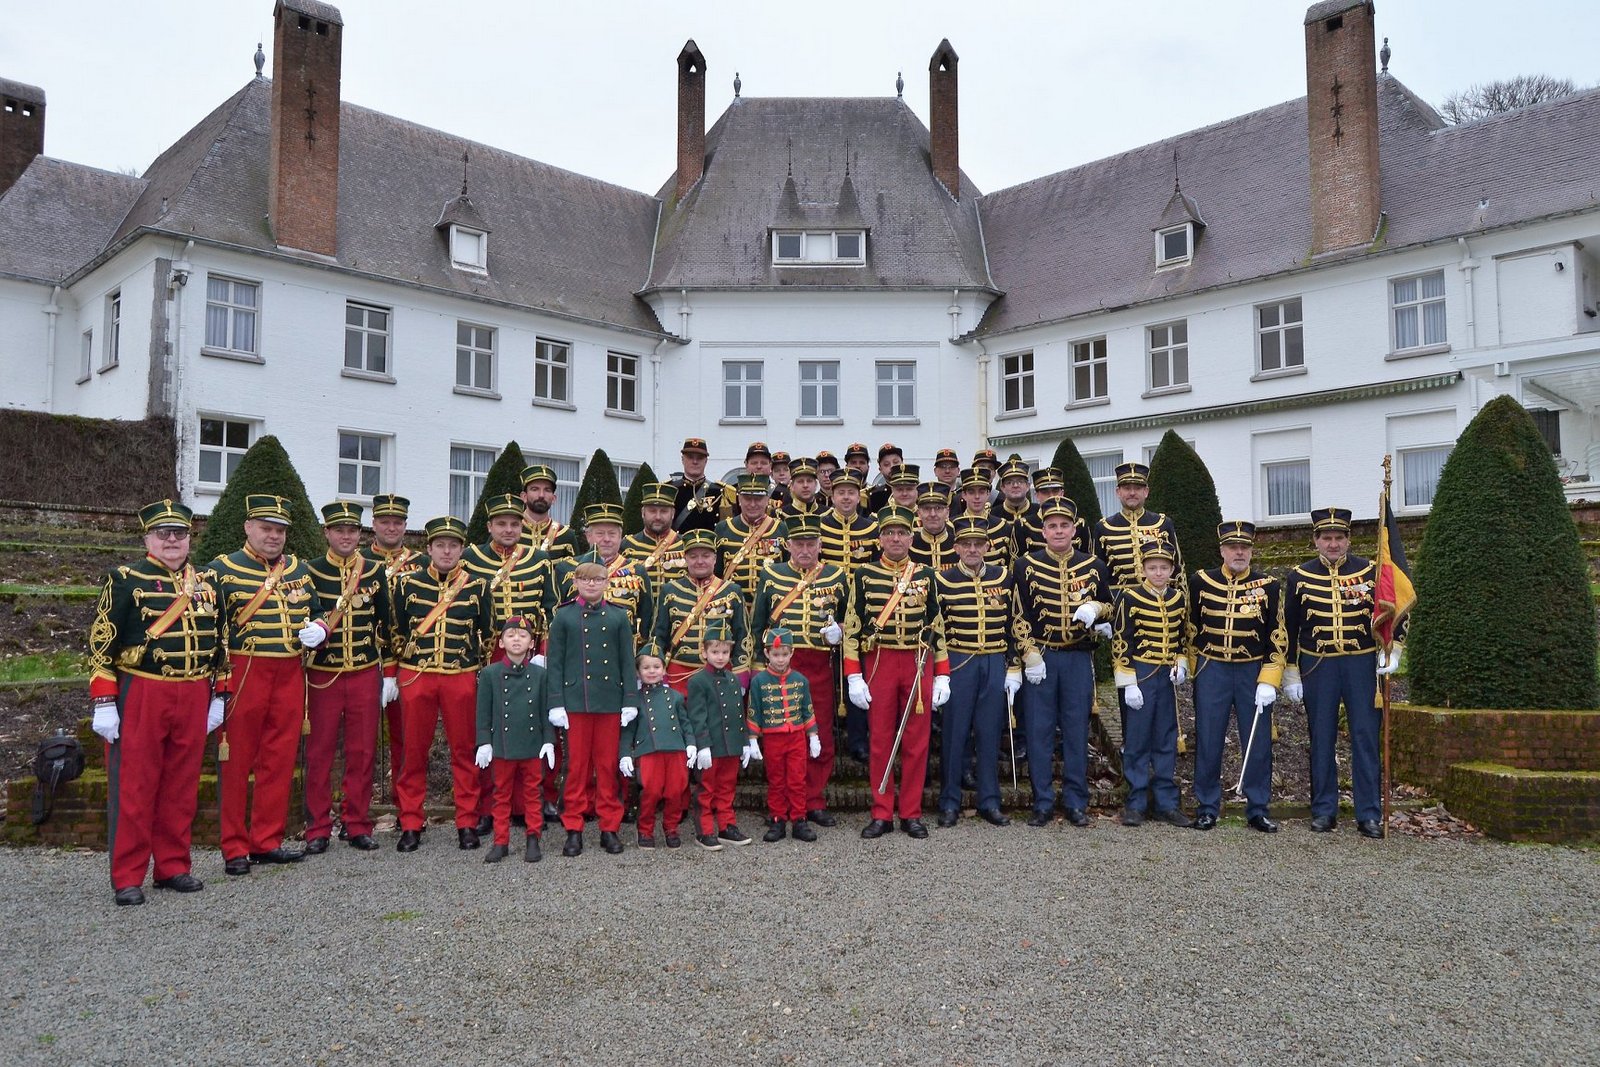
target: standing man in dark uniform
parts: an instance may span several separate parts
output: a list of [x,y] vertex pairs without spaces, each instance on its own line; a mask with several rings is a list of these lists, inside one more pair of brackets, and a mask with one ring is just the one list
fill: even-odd
[[623,554],[623,515],[621,505],[603,502],[590,505],[584,510],[584,533],[590,549],[577,559],[560,561],[556,564],[551,599],[547,601],[545,613],[547,617],[553,616],[556,606],[578,595],[573,573],[578,563],[586,561],[598,562],[607,569],[607,582],[604,594],[606,601],[625,610],[634,626],[636,644],[645,642],[654,619],[654,587],[646,564]]
[[1116,467],[1116,493],[1121,504],[1120,512],[1102,518],[1095,528],[1093,540],[1095,554],[1107,562],[1114,592],[1141,583],[1140,564],[1144,545],[1164,538],[1176,553],[1174,581],[1181,591],[1185,585],[1181,553],[1175,527],[1170,517],[1158,512],[1147,511],[1143,506],[1149,495],[1148,467],[1143,463],[1127,462]]
[[625,536],[621,548],[621,554],[641,564],[650,579],[652,604],[657,600],[665,583],[685,572],[680,533],[673,527],[677,489],[673,484],[657,482],[643,486],[640,508],[643,531]]
[[[877,522],[858,510],[863,484],[855,470],[842,470],[833,476],[831,484],[832,507],[819,516],[821,559],[841,567],[852,590],[855,572],[872,560],[878,549]],[[863,711],[840,706],[845,712],[846,749],[850,757],[864,763],[868,762],[868,715]],[[864,448],[860,455],[865,459]]]
[[657,603],[651,639],[663,650],[667,666],[666,683],[686,697],[688,680],[704,664],[701,653],[707,621],[721,619],[729,625],[734,643],[731,669],[737,673],[747,671],[750,654],[744,596],[736,583],[716,575],[717,540],[710,530],[692,530],[683,537],[686,566],[686,574],[665,584]]
[[737,485],[739,513],[719,523],[715,531],[718,550],[717,573],[739,586],[747,612],[753,607],[760,572],[769,563],[783,559],[781,519],[769,513],[770,491],[767,477],[755,473],[738,476]]
[[1030,498],[1031,479],[1027,466],[1020,459],[1012,459],[1003,466],[1000,473],[1001,503],[993,512],[990,525],[991,545],[1003,545],[1004,559],[996,560],[991,552],[991,562],[998,562],[1009,568],[1017,557],[1033,550],[1032,541],[1033,531],[1040,526],[1039,511]]
[[524,506],[521,540],[527,549],[527,555],[542,553],[552,559],[572,556],[580,550],[572,529],[552,519],[550,513],[557,499],[558,479],[552,468],[544,464],[532,464],[522,469],[521,478],[524,488],[521,500]]
[[820,450],[813,459],[817,470],[819,491],[824,509],[831,500],[831,482],[833,477],[840,469],[840,464],[838,458],[827,450]]
[[914,532],[910,554],[915,562],[929,566],[937,573],[955,564],[957,557],[955,532],[949,520],[951,494],[948,486],[942,482],[936,481],[921,484],[918,488],[916,503],[918,526]]
[[960,471],[960,461],[958,455],[953,449],[943,448],[936,453],[933,469],[935,480],[947,486],[951,492],[953,500],[957,489]]
[[[878,449],[877,458],[878,473],[871,479],[871,488],[867,491],[863,504],[863,510],[874,515],[891,500],[891,476],[895,469],[904,465],[903,449],[887,441]],[[913,478],[912,483],[914,486],[917,480]]]
[[828,504],[819,492],[820,483],[818,470],[814,460],[802,457],[794,460],[790,465],[791,479],[779,514],[785,518],[804,515],[818,515]]
[[792,478],[791,457],[788,452],[779,450],[772,453],[771,474],[771,492],[775,510],[780,510],[789,498],[789,488]]
[[[426,556],[405,546],[409,505],[407,498],[393,494],[379,494],[373,498],[372,515],[373,538],[362,555],[382,565],[389,604],[393,605],[399,578],[427,564]],[[398,683],[391,685],[386,678],[381,699],[385,729],[388,737],[390,788],[392,797],[393,779],[398,773],[401,759],[402,733]],[[392,661],[395,657],[391,649],[388,658]]]
[[191,874],[191,835],[207,733],[222,722],[224,703],[212,693],[221,661],[216,592],[208,574],[196,571],[189,560],[193,512],[170,499],[140,509],[146,555],[142,560],[113,569],[105,579],[89,635],[93,730],[107,742],[108,849],[111,881],[116,905],[144,904],[143,883],[153,858],[155,887],[186,893],[203,890],[202,882]]
[[723,516],[723,506],[726,496],[730,495],[730,487],[719,481],[707,479],[705,473],[709,453],[704,439],[690,436],[684,442],[680,453],[683,471],[673,476],[671,483],[675,489],[675,515],[673,528],[683,533],[696,529],[712,531]]

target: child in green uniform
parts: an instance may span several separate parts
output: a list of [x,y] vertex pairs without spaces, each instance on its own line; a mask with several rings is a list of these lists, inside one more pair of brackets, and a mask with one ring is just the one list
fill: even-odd
[[691,675],[687,685],[689,714],[694,730],[701,772],[698,794],[699,820],[698,845],[712,851],[720,850],[723,844],[746,845],[751,841],[734,822],[733,797],[740,765],[749,761],[743,692],[738,678],[729,668],[733,646],[733,633],[725,619],[708,620],[702,642],[703,667]]
[[481,670],[477,680],[477,748],[474,761],[479,768],[493,767],[494,793],[494,842],[483,862],[498,863],[508,855],[513,797],[520,788],[526,815],[525,862],[538,862],[542,857],[539,838],[543,828],[540,800],[543,763],[553,768],[555,759],[553,730],[548,722],[549,700],[545,669],[529,658],[533,637],[530,621],[514,614],[503,622],[500,643],[507,657]]
[[762,840],[775,843],[785,836],[787,822],[793,822],[793,837],[803,841],[816,841],[816,832],[805,817],[807,757],[816,758],[821,750],[808,683],[801,673],[790,669],[793,652],[793,636],[786,627],[773,627],[762,636],[767,667],[751,678],[747,719],[752,758],[765,758],[768,782],[768,806],[772,824]]
[[682,696],[665,684],[666,666],[660,648],[652,642],[641,648],[636,661],[641,690],[639,696],[639,714],[622,728],[619,769],[625,777],[639,776],[640,796],[637,827],[639,847],[653,849],[656,814],[659,808],[667,847],[675,849],[682,845],[678,829],[684,811],[679,800],[688,787],[688,769],[696,762],[697,750]]

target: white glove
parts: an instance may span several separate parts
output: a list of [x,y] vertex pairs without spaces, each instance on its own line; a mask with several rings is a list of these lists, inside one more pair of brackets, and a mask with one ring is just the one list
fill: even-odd
[[1040,663],[1025,667],[1022,673],[1024,678],[1031,684],[1040,684],[1046,678],[1046,667],[1045,663],[1041,661]]
[[1269,683],[1258,683],[1255,694],[1254,703],[1256,707],[1264,707],[1273,703],[1277,697],[1277,689]]
[[941,708],[950,698],[950,683],[947,676],[937,676],[933,679],[931,696],[933,708]]
[[820,758],[821,750],[821,743],[819,735],[811,733],[808,737],[808,749],[809,757],[813,759]]
[[1143,693],[1137,684],[1131,684],[1124,687],[1123,691],[1124,701],[1129,710],[1141,710],[1144,705]]
[[708,748],[702,748],[696,753],[694,764],[696,769],[703,771],[711,769],[713,759],[713,755]]
[[380,706],[385,707],[399,698],[399,687],[397,678],[383,678],[380,702]]
[[1022,685],[1022,676],[1021,672],[1013,671],[1008,671],[1005,677],[1004,684],[1004,688],[1006,695],[1009,700],[1014,700]]
[[1171,671],[1171,680],[1173,685],[1180,686],[1184,684],[1188,679],[1188,673],[1186,665],[1181,662],[1175,664]]
[[686,766],[690,769],[694,769],[696,765],[698,752],[698,747],[690,743],[685,749],[687,759]]
[[322,644],[327,635],[327,631],[318,623],[310,622],[298,631],[298,638],[303,647],[308,650],[317,648]]
[[112,701],[94,705],[92,723],[92,730],[108,742],[115,742],[119,736],[120,717],[116,706]]
[[1294,682],[1296,683],[1287,683],[1283,688],[1283,694],[1287,700],[1297,704],[1303,703],[1304,695],[1303,683]]
[[869,708],[871,701],[870,691],[862,675],[858,673],[849,675],[847,679],[848,696],[851,703],[857,707],[864,710]]
[[619,759],[618,768],[621,774],[625,777],[633,777],[635,770],[633,759],[629,756],[624,756]]
[[544,760],[549,767],[553,769],[555,767],[556,757],[555,749],[553,743],[547,743],[539,749],[538,758]]
[[1400,665],[1403,648],[1401,644],[1395,643],[1387,654],[1382,649],[1378,649],[1377,666],[1378,677],[1391,675],[1397,671]]
[[621,725],[626,726],[637,717],[638,711],[636,707],[626,706],[621,709]]
[[1101,639],[1108,640],[1112,638],[1112,628],[1110,623],[1102,622],[1095,625],[1093,629],[1096,636]]
[[566,729],[569,725],[568,713],[564,707],[553,707],[550,711],[548,717],[550,723],[557,728]]
[[838,645],[842,638],[842,628],[830,615],[827,624],[819,631],[829,645]]
[[1098,610],[1094,604],[1086,603],[1076,609],[1072,617],[1075,623],[1087,629],[1096,623],[1098,616]]
[[483,744],[478,747],[475,754],[474,761],[475,765],[481,769],[488,768],[493,758],[493,752],[492,745],[488,744]]
[[225,701],[220,697],[213,697],[209,703],[207,717],[207,734],[211,733],[222,724],[225,718]]
[[547,657],[542,654],[537,654],[531,657],[531,662],[535,665],[543,668],[547,666]]

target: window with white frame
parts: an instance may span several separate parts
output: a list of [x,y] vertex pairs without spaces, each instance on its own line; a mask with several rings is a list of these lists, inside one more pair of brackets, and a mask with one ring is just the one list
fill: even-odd
[[525,453],[525,460],[528,465],[542,464],[550,466],[557,478],[556,500],[551,510],[551,516],[558,522],[566,523],[570,521],[581,480],[581,462],[578,458]]
[[1034,353],[1029,351],[1003,355],[1001,362],[1001,396],[1003,413],[1016,413],[1032,410],[1034,406]]
[[835,420],[839,418],[839,361],[800,361],[799,366],[800,392],[800,419]]
[[381,375],[390,375],[390,329],[391,309],[349,300],[347,304],[344,355],[344,369],[353,371]]
[[762,384],[763,366],[760,361],[723,361],[723,420],[759,420],[763,418],[762,397]]
[[338,434],[338,493],[343,497],[354,496],[372,497],[384,491],[384,461],[386,439],[383,435],[341,430]]
[[486,270],[487,233],[455,225],[450,226],[450,243],[452,263],[455,267],[477,270]]
[[1073,342],[1071,348],[1072,369],[1070,403],[1089,403],[1106,399],[1108,394],[1107,351],[1107,339],[1103,336]]
[[258,318],[260,289],[257,283],[212,275],[207,278],[207,297],[204,348],[222,353],[254,356],[258,354]]
[[916,362],[880,361],[876,363],[876,418],[880,420],[912,420],[917,417],[916,396]]
[[536,340],[534,366],[534,399],[554,403],[571,404],[571,345],[565,342],[541,338]]
[[623,463],[614,463],[614,469],[617,476],[619,489],[626,494],[639,473],[640,465]]
[[1394,351],[1447,344],[1444,271],[1433,272],[1395,279],[1390,281]]
[[120,339],[122,312],[122,293],[118,290],[107,296],[106,309],[106,325],[105,346],[102,358],[101,369],[106,369],[118,365],[120,357]]
[[451,444],[449,452],[449,513],[464,522],[469,522],[477,501],[483,491],[488,473],[497,457],[495,449],[466,445]]
[[496,328],[464,322],[457,322],[456,387],[487,393],[494,393],[496,377]]
[[1180,264],[1191,260],[1193,252],[1193,223],[1186,223],[1157,231],[1155,237],[1155,251],[1158,266],[1167,266]]
[[[1152,461],[1159,447],[1159,443],[1155,445],[1146,445],[1142,447],[1142,461],[1148,466]],[[1195,448],[1195,439],[1180,438],[1184,444],[1188,445],[1191,449]]]
[[201,415],[199,419],[197,456],[198,460],[197,483],[202,488],[219,489],[226,485],[252,443],[255,425],[252,421],[220,416]]
[[1452,450],[1451,444],[1431,447],[1404,449],[1399,452],[1400,462],[1401,504],[1405,507],[1430,507],[1433,502],[1442,469]]
[[1560,409],[1529,408],[1528,413],[1553,456],[1560,457],[1562,452]]
[[1265,375],[1304,369],[1302,301],[1297,297],[1279,302],[1256,306],[1257,330],[1258,372]]
[[1116,513],[1121,506],[1115,492],[1116,482],[1116,468],[1123,462],[1123,453],[1119,451],[1087,454],[1083,456],[1093,482],[1102,515],[1110,515]]
[[813,265],[824,264],[857,265],[864,263],[866,234],[860,230],[821,231],[774,231],[772,237],[773,261],[775,265]]
[[90,379],[93,368],[94,342],[93,328],[83,331],[81,336],[80,365],[78,380],[80,384]]
[[607,352],[607,379],[606,410],[626,414],[639,414],[638,386],[639,376],[639,357],[632,355],[614,352]]
[[1262,467],[1264,496],[1266,503],[1266,513],[1269,517],[1305,515],[1311,511],[1310,459],[1298,459],[1285,461],[1264,463]]
[[1149,391],[1154,392],[1188,386],[1189,380],[1187,326],[1186,319],[1153,326],[1147,328]]

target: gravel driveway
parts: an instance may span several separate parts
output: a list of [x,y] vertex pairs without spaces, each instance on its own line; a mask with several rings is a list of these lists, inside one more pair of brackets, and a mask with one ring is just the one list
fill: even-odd
[[433,827],[419,853],[359,853],[337,844],[326,856],[229,880],[214,851],[196,854],[207,891],[190,897],[151,891],[145,907],[113,908],[103,854],[0,850],[6,1008],[0,1062],[17,1063],[640,1063],[1239,1063],[1595,1063],[1600,1054],[1600,865],[1594,852],[1454,840],[1361,840],[1351,824],[1326,837],[1295,821],[1270,838],[1230,821],[1209,835],[1166,827],[992,828],[970,819],[921,843],[897,834],[873,843],[857,838],[865,816],[849,816],[812,846],[792,841],[722,851],[634,849],[612,858],[597,849],[592,824],[582,858],[562,859],[559,829],[546,832],[544,862],[524,865],[516,832],[511,859],[493,868],[456,849],[449,827]]

